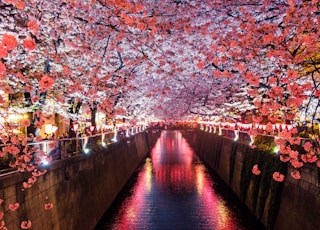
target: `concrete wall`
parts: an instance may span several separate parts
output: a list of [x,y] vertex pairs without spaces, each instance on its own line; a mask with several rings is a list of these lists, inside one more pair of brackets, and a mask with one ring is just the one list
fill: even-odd
[[[32,220],[32,229],[69,230],[84,230],[93,229],[136,169],[149,151],[153,146],[159,136],[160,132],[154,132],[150,131],[145,133],[141,133],[117,143],[113,143],[105,148],[97,145],[91,145],[91,153],[87,155],[79,155],[67,159],[55,161],[47,168],[48,172],[44,175],[40,177],[36,183],[32,188],[22,191],[22,183],[29,176],[24,173],[17,173],[0,178],[0,197],[6,201],[2,205],[5,212],[4,220],[8,229],[20,229],[20,223],[24,220]],[[8,210],[8,204],[18,202],[22,205],[14,212]],[[52,202],[55,206],[49,211],[44,211],[44,204],[48,202]]]
[[[301,169],[301,174],[302,178],[298,180],[293,179],[290,174],[292,170],[289,165],[279,161],[278,156],[251,149],[247,144],[233,141],[232,139],[225,138],[216,134],[200,131],[185,131],[184,135],[206,165],[215,171],[260,221],[265,225],[267,229],[284,230],[288,229],[293,230],[310,230],[319,229],[320,223],[320,200],[318,178],[318,168],[314,165],[307,165]],[[282,183],[277,182],[272,179],[272,175],[275,170],[285,174],[285,181]],[[252,174],[251,169],[254,164],[258,164],[262,172],[259,176]]]

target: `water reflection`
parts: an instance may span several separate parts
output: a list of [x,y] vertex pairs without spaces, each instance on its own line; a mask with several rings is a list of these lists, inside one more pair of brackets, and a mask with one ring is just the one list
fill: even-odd
[[112,215],[111,214],[100,229],[165,229],[216,229],[223,230],[248,229],[243,224],[243,222],[227,204],[227,203],[214,189],[214,182],[204,166],[200,161],[179,131],[164,131],[146,161],[143,167],[139,171],[136,182],[130,191],[125,196],[122,202]]

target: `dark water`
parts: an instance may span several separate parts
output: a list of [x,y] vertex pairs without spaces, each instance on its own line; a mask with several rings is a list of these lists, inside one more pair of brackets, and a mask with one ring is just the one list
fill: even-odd
[[203,229],[231,230],[238,229],[262,229],[264,227],[255,222],[251,215],[246,212],[234,196],[219,179],[214,177],[206,168],[195,154],[179,131],[163,131],[160,138],[143,165],[137,172],[115,203],[105,215],[103,219],[96,228],[96,230],[107,229],[113,229],[144,230],[149,229],[172,230]]

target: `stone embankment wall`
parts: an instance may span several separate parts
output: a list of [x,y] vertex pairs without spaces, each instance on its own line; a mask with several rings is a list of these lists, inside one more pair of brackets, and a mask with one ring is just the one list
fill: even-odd
[[[292,168],[286,163],[281,162],[278,155],[253,149],[246,143],[236,142],[234,140],[211,133],[193,130],[184,132],[184,136],[207,166],[217,173],[239,198],[266,227],[267,229],[284,230],[310,230],[319,229],[320,223],[320,200],[318,176],[319,171],[315,165],[307,165],[301,168],[301,180],[296,180],[291,177]],[[272,174],[276,171],[280,172],[285,175],[285,180],[281,183],[277,182],[272,179]],[[252,173],[252,166],[258,164],[262,174],[257,176]]]
[[[5,202],[1,205],[5,212],[4,220],[8,229],[20,229],[20,223],[24,220],[32,220],[32,229],[65,230],[84,230],[93,229],[142,161],[153,146],[160,135],[160,131],[154,131],[150,130],[104,147],[97,144],[92,144],[90,154],[86,155],[82,154],[61,160],[53,161],[47,168],[48,172],[44,175],[39,177],[34,186],[22,192],[22,183],[30,176],[25,173],[16,173],[6,176],[0,177],[0,196]],[[14,212],[8,210],[8,203],[20,203],[20,207]],[[52,202],[54,206],[51,210],[47,211],[43,208],[47,202]]]

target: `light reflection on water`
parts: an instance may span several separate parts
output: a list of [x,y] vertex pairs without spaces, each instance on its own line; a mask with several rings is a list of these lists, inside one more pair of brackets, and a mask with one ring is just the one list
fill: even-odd
[[135,182],[132,188],[121,198],[121,202],[103,222],[97,229],[127,229],[131,230],[150,229],[214,229],[221,230],[250,229],[242,224],[248,220],[242,220],[237,210],[217,192],[214,188],[217,184],[212,178],[186,141],[178,131],[163,131],[160,138],[151,152],[150,157],[146,159],[144,166],[140,168]]

